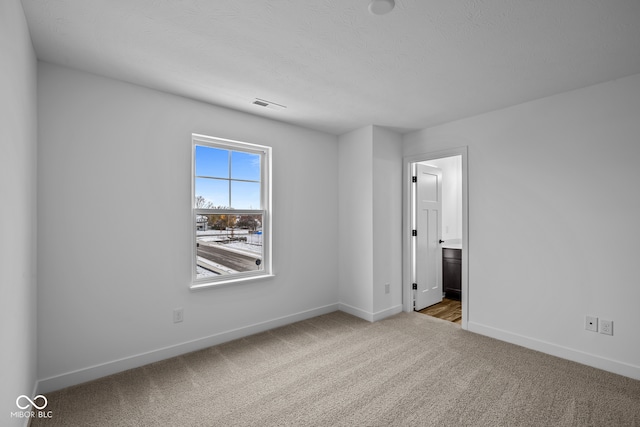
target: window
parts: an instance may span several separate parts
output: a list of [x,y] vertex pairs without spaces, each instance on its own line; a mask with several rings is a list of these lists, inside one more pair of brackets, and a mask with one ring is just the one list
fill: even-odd
[[193,222],[193,289],[271,275],[270,230],[271,219],[270,198],[270,160],[271,148],[257,145],[193,134],[193,154],[192,212]]

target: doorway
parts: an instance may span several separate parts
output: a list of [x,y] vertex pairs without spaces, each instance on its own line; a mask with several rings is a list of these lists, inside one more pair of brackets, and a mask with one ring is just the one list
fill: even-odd
[[[468,294],[468,232],[467,147],[459,148],[405,157],[404,162],[404,171],[407,184],[404,191],[403,276],[403,311],[416,311],[446,312],[458,305],[458,319],[452,321],[461,325],[463,329],[467,329],[469,301]],[[420,184],[418,175],[424,175],[425,168],[433,176],[429,178],[436,183],[429,188],[420,190],[425,184]],[[452,281],[448,276],[452,265],[458,268],[457,279]],[[436,170],[442,171],[439,179],[433,178]],[[428,305],[425,309],[425,295],[429,295],[428,290],[431,296],[426,300]],[[451,283],[458,283],[459,289],[454,288]],[[435,305],[441,301],[444,295],[446,302]],[[448,259],[453,255],[459,259]],[[436,293],[439,298],[432,298]],[[443,252],[446,256],[443,263]]]

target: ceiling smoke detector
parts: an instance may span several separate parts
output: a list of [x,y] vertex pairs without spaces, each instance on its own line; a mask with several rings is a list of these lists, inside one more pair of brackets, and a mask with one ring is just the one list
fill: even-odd
[[270,101],[258,98],[254,99],[253,104],[258,106],[272,109],[277,110],[282,110],[287,108],[286,106]]
[[388,13],[392,11],[395,6],[395,0],[371,0],[371,1],[368,7],[370,13],[377,15],[383,15]]

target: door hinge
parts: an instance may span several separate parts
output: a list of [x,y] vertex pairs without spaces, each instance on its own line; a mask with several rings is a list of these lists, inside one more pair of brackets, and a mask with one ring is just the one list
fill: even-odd
[[417,176],[412,176],[412,183],[416,183],[417,181]]
[[417,290],[417,283],[413,283],[412,285],[412,289],[415,290]]
[[413,237],[417,236],[417,230],[413,229],[415,230],[412,230],[412,235]]

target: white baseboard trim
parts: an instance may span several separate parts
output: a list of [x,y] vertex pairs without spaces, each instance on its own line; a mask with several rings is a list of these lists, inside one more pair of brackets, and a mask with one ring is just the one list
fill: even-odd
[[366,320],[370,322],[374,321],[373,317],[373,313],[367,311],[344,303],[338,303],[338,308],[339,310],[360,318]]
[[37,381],[34,395],[46,393],[97,379],[102,377],[195,351],[265,331],[339,310],[339,304],[336,303],[254,324],[239,328],[219,333],[202,338],[162,348],[73,371],[43,379]]
[[375,322],[399,313],[402,312],[402,305],[397,305],[387,309],[379,311],[375,313],[373,313],[373,321]]
[[374,313],[343,303],[339,303],[339,310],[371,322],[375,322],[398,313],[402,312],[402,305],[394,306]]
[[469,331],[527,348],[596,368],[631,378],[640,380],[640,366],[630,364],[606,358],[570,348],[524,336],[470,321],[467,325]]

